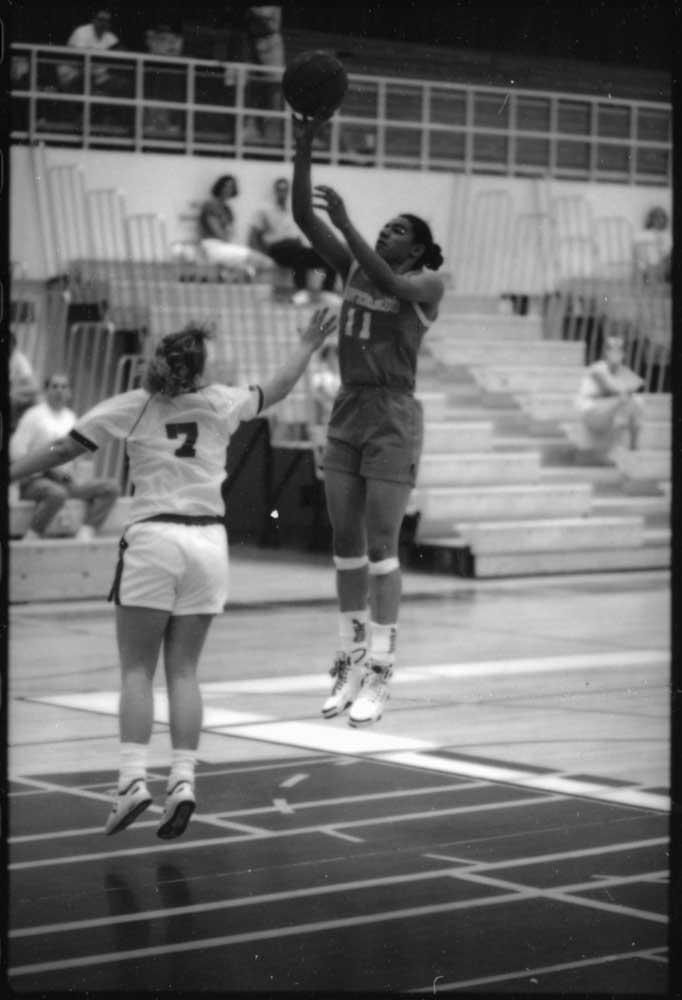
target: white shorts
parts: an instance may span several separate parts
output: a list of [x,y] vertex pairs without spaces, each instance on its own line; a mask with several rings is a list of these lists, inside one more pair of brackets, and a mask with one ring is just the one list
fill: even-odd
[[223,610],[228,595],[228,547],[225,527],[221,524],[191,525],[162,522],[138,522],[126,530],[124,538],[125,546],[121,551],[113,593],[115,602],[122,606],[145,607],[167,611],[174,615],[217,614]]

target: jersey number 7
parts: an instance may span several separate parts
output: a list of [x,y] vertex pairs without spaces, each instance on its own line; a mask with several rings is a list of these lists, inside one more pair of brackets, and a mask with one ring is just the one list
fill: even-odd
[[180,436],[184,435],[185,439],[181,446],[175,450],[174,454],[179,457],[194,457],[196,454],[195,444],[198,436],[198,425],[195,421],[185,423],[167,423],[166,426],[167,435],[169,439],[176,439]]

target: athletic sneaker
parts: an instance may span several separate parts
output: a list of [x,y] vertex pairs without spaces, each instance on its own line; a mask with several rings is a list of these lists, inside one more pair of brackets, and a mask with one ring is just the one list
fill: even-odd
[[186,780],[180,780],[167,794],[164,812],[159,826],[157,830],[157,836],[163,839],[175,839],[183,834],[196,807],[196,802],[193,788],[190,782]]
[[353,664],[349,655],[339,650],[336,655],[330,674],[335,680],[331,693],[322,706],[322,713],[325,718],[331,718],[344,712],[353,702],[361,687],[364,670],[362,663],[364,651],[358,663]]
[[392,672],[392,667],[375,664],[370,661],[366,669],[359,694],[354,700],[349,713],[348,723],[352,726],[357,727],[369,725],[377,721],[381,718],[384,706],[390,697],[389,682]]
[[145,782],[141,777],[132,781],[125,790],[118,792],[104,830],[106,835],[111,835],[120,832],[130,825],[151,804],[152,799]]

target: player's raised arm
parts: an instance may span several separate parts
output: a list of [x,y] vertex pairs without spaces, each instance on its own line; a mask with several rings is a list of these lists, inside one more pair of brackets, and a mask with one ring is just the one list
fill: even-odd
[[335,330],[337,319],[335,315],[331,315],[326,307],[315,311],[302,335],[301,340],[289,359],[276,375],[260,386],[263,396],[263,409],[280,401],[291,391],[310,361],[312,355]]
[[295,221],[315,249],[340,275],[345,282],[351,263],[351,256],[348,249],[338,238],[330,227],[314,212],[312,196],[311,167],[312,144],[314,137],[327,120],[321,116],[310,118],[293,116],[296,147],[292,191],[292,208]]
[[10,481],[19,481],[40,473],[73,460],[86,452],[88,448],[73,437],[66,436],[39,450],[11,460],[9,468],[9,475]]

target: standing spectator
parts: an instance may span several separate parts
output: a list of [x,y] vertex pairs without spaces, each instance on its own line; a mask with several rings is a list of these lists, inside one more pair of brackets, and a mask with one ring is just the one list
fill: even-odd
[[[249,60],[268,69],[284,69],[285,53],[283,38],[281,33],[282,9],[280,5],[256,5],[247,7],[245,19],[249,48]],[[252,80],[249,90],[249,103],[265,110],[282,110],[282,105],[280,81],[273,73],[269,73],[262,79]],[[247,128],[245,141],[256,140],[271,142],[278,142],[282,129],[279,121],[268,116],[264,119],[259,117],[253,122],[251,131]]]
[[211,189],[211,196],[201,207],[198,222],[200,246],[207,260],[211,263],[222,265],[226,268],[240,271],[248,280],[252,280],[258,272],[272,270],[272,263],[266,255],[248,247],[234,243],[235,227],[235,216],[230,203],[239,193],[238,183],[234,175],[222,175],[216,180]]
[[38,393],[38,384],[31,364],[28,358],[18,347],[15,333],[10,330],[10,353],[8,365],[10,400],[10,432],[13,432],[21,415],[29,408],[35,404]]
[[648,212],[643,230],[635,236],[633,249],[636,274],[646,283],[659,285],[671,281],[672,236],[668,227],[669,222],[667,213],[661,206],[656,206]]
[[311,299],[307,289],[309,271],[324,271],[323,289],[327,292],[333,291],[336,281],[336,272],[318,252],[303,242],[301,231],[294,221],[289,205],[290,182],[281,176],[273,184],[274,200],[263,206],[254,216],[249,237],[249,245],[264,252],[282,268],[292,268],[295,288],[294,303],[304,304]]
[[624,362],[624,339],[620,336],[611,336],[606,338],[604,358],[590,365],[583,376],[575,402],[576,408],[580,414],[590,447],[596,450],[605,459],[613,458],[626,444],[630,450],[637,450],[644,411],[643,400],[636,395],[643,387],[643,379],[629,368]]
[[193,327],[163,337],[147,366],[142,387],[102,401],[82,417],[73,429],[48,448],[40,448],[10,466],[10,478],[14,481],[45,472],[111,440],[125,440],[135,490],[129,523],[119,544],[119,559],[111,594],[116,607],[116,629],[121,675],[118,790],[104,832],[109,836],[126,829],[152,802],[147,785],[147,758],[154,717],[153,681],[162,648],[167,687],[172,758],[164,810],[156,835],[165,840],[181,836],[195,808],[195,768],[202,723],[202,700],[197,674],[199,660],[213,617],[222,611],[226,600],[229,569],[224,500],[221,493],[227,444],[238,426],[285,397],[300,378],[313,352],[334,329],[336,321],[321,310],[313,315],[298,346],[264,384],[230,387],[211,381],[205,330]]
[[[91,540],[106,519],[120,492],[115,481],[108,479],[94,479],[79,483],[77,468],[73,462],[68,462],[40,475],[24,479],[20,483],[20,499],[36,501],[36,507],[24,538],[30,540],[43,537],[50,523],[69,497],[86,501],[86,511],[84,522],[75,536],[81,540]],[[61,373],[55,373],[46,382],[45,400],[37,403],[23,413],[10,440],[10,456],[13,462],[38,449],[48,448],[57,440],[69,434],[76,423],[76,414],[66,405],[70,398],[69,378]]]

